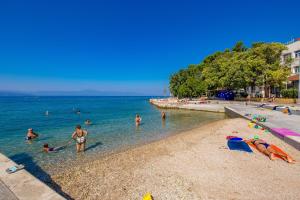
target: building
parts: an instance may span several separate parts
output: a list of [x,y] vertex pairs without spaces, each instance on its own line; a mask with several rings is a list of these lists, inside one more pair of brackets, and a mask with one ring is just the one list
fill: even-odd
[[[298,39],[294,39],[286,44],[287,49],[282,52],[281,58],[281,62],[283,63],[288,61],[288,60],[292,61],[290,66],[291,70],[291,74],[288,78],[286,85],[287,88],[296,88],[298,91],[298,96],[300,97],[299,77],[300,73],[300,38],[296,38]],[[257,86],[253,88],[249,87],[247,89],[247,93],[257,97],[263,97],[280,96],[280,92],[279,88],[270,88],[269,93],[270,94],[265,94],[265,90],[264,86],[258,87]]]
[[286,44],[287,48],[287,50],[283,50],[281,58],[282,62],[285,62],[290,59],[292,60],[291,65],[291,76],[289,76],[287,86],[289,88],[297,88],[298,92],[299,90],[299,83],[300,65],[300,38],[297,38]]

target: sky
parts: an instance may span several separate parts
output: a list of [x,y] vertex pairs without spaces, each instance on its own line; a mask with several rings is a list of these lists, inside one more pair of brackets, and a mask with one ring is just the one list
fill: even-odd
[[200,63],[208,54],[231,47],[238,41],[242,41],[249,47],[251,43],[260,41],[269,42],[287,42],[293,38],[300,37],[300,26],[299,15],[300,1],[288,0],[284,1],[238,0],[216,1],[184,0],[84,0],[80,1],[48,0],[29,1],[0,0],[0,90],[21,91],[67,91],[88,90],[109,91],[135,93],[145,95],[161,95],[168,84],[170,75],[191,64]]

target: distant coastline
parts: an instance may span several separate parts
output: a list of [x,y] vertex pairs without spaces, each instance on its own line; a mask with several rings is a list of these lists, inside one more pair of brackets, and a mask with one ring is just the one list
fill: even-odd
[[8,91],[0,90],[0,97],[29,96],[150,96],[148,97],[152,96],[159,97],[163,95],[155,94],[151,95],[147,94],[131,92],[110,91],[106,91],[88,90],[68,91],[34,91],[30,92],[16,91]]

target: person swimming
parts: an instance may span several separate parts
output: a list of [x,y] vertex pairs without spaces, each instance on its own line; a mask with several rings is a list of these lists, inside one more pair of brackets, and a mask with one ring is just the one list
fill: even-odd
[[38,134],[32,131],[34,130],[31,128],[29,128],[27,133],[26,140],[31,140],[38,137]]
[[85,151],[86,137],[88,133],[86,130],[81,129],[81,126],[79,125],[77,125],[73,134],[72,133],[72,138],[76,140],[76,146],[77,152],[84,151]]
[[[47,153],[58,152],[60,150],[64,149],[67,145],[62,146],[58,147],[49,147],[49,146],[46,142],[43,146],[43,151]],[[68,145],[70,143],[69,141]]]
[[141,119],[142,120],[140,116],[137,114],[135,118],[136,127],[137,125],[138,127],[141,123]]
[[49,115],[49,111],[47,110],[45,113],[46,117],[47,116]]
[[87,119],[85,122],[86,125],[92,125],[92,124],[91,120]]
[[51,152],[55,152],[55,148],[53,147],[49,147],[49,146],[46,142],[43,146],[43,151],[47,153]]
[[76,114],[81,114],[81,112],[79,108],[74,108],[73,106],[73,112]]

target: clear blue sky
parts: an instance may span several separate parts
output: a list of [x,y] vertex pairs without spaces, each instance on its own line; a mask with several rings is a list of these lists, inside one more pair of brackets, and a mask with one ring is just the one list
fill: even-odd
[[90,89],[95,90],[124,91],[148,94],[162,94],[163,88],[167,86],[170,74],[192,63],[198,63],[209,54],[233,46],[237,41],[242,40],[249,46],[252,42],[260,41],[273,42],[271,41],[285,42],[294,37],[300,37],[300,1],[265,1],[259,0],[229,1],[153,0],[109,0],[81,1],[45,0],[29,1],[0,0],[0,90],[10,90],[27,91],[48,90],[69,91]]

